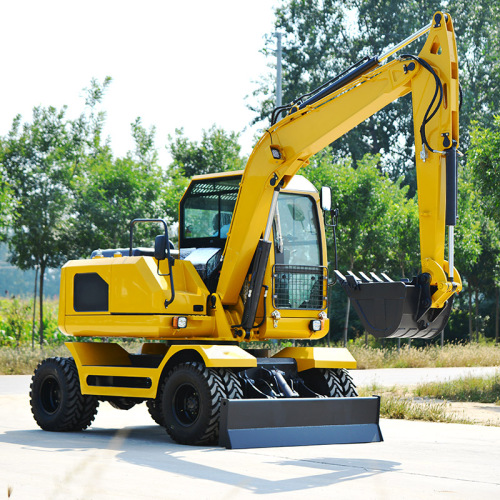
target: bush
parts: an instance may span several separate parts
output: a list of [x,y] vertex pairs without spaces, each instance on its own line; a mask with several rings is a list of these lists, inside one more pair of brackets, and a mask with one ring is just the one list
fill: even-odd
[[[33,301],[14,297],[7,299],[0,300],[0,346],[17,347],[24,345],[31,344],[32,340],[33,322]],[[44,302],[44,335],[46,344],[60,344],[69,339],[58,330],[58,305],[57,301],[53,300]],[[34,333],[34,343],[39,344],[39,318],[35,318]]]

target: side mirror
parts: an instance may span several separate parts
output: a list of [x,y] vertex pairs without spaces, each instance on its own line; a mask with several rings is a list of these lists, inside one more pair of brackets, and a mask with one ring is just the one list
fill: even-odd
[[323,211],[327,212],[331,210],[331,198],[332,200],[331,192],[331,188],[329,187],[322,187],[320,193],[320,201],[321,207]]
[[166,257],[166,236],[164,235],[159,235],[155,237],[154,254],[154,258],[159,261],[164,260]]

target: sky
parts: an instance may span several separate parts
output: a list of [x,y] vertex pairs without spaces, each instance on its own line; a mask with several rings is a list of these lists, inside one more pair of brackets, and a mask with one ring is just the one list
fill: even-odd
[[21,114],[24,121],[30,121],[34,106],[68,106],[68,117],[77,116],[84,108],[84,88],[89,86],[92,77],[101,81],[109,75],[113,81],[103,101],[103,108],[107,114],[105,134],[110,137],[113,153],[121,157],[134,147],[129,126],[139,115],[145,127],[156,126],[156,143],[163,163],[170,159],[164,147],[177,128],[183,128],[189,140],[201,140],[203,129],[207,130],[214,124],[228,131],[243,132],[240,142],[243,154],[249,154],[258,128],[249,126],[254,114],[246,107],[249,101],[244,99],[257,87],[256,80],[270,71],[267,58],[258,51],[264,47],[264,35],[273,32],[274,10],[277,0],[43,0],[0,0],[2,76],[0,80],[0,135],[7,134],[16,115]]

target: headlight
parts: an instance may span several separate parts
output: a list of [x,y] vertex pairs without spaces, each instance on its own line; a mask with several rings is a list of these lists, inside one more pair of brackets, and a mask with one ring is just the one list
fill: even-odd
[[322,330],[322,320],[318,320],[320,319],[316,320],[311,320],[309,326],[310,330],[314,331],[315,332]]
[[186,328],[187,326],[187,318],[185,317],[174,317],[173,320],[173,327],[176,328]]

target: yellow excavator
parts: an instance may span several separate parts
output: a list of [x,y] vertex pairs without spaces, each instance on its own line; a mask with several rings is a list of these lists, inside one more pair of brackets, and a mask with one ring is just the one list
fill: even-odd
[[[178,248],[171,244],[166,222],[161,219],[138,219],[131,222],[129,249],[95,250],[90,259],[67,262],[61,271],[59,329],[75,337],[93,337],[95,341],[67,342],[71,357],[46,359],[39,364],[32,379],[30,395],[32,412],[40,428],[51,431],[85,430],[93,421],[101,400],[123,410],[145,401],[152,417],[178,443],[198,445],[218,444],[232,448],[362,442],[382,441],[379,424],[380,398],[359,397],[348,371],[357,365],[347,349],[319,347],[287,347],[271,356],[268,349],[248,348],[255,342],[289,339],[318,340],[328,333],[327,300],[328,276],[324,215],[331,209],[331,192],[323,187],[321,197],[309,181],[296,174],[311,156],[399,97],[412,93],[420,226],[421,273],[411,281],[393,281],[387,276],[335,272],[368,332],[378,337],[432,338],[446,326],[455,294],[461,290],[461,279],[453,264],[453,230],[456,222],[459,91],[457,50],[451,16],[437,11],[430,24],[380,56],[367,57],[310,94],[273,112],[271,124],[254,148],[244,171],[194,177],[180,202]],[[134,247],[134,229],[138,224],[160,224],[162,229],[152,248]],[[139,353],[130,353],[111,338],[146,338]],[[418,56],[396,53],[425,33],[428,37]],[[448,229],[448,261],[445,257],[446,225]]]

